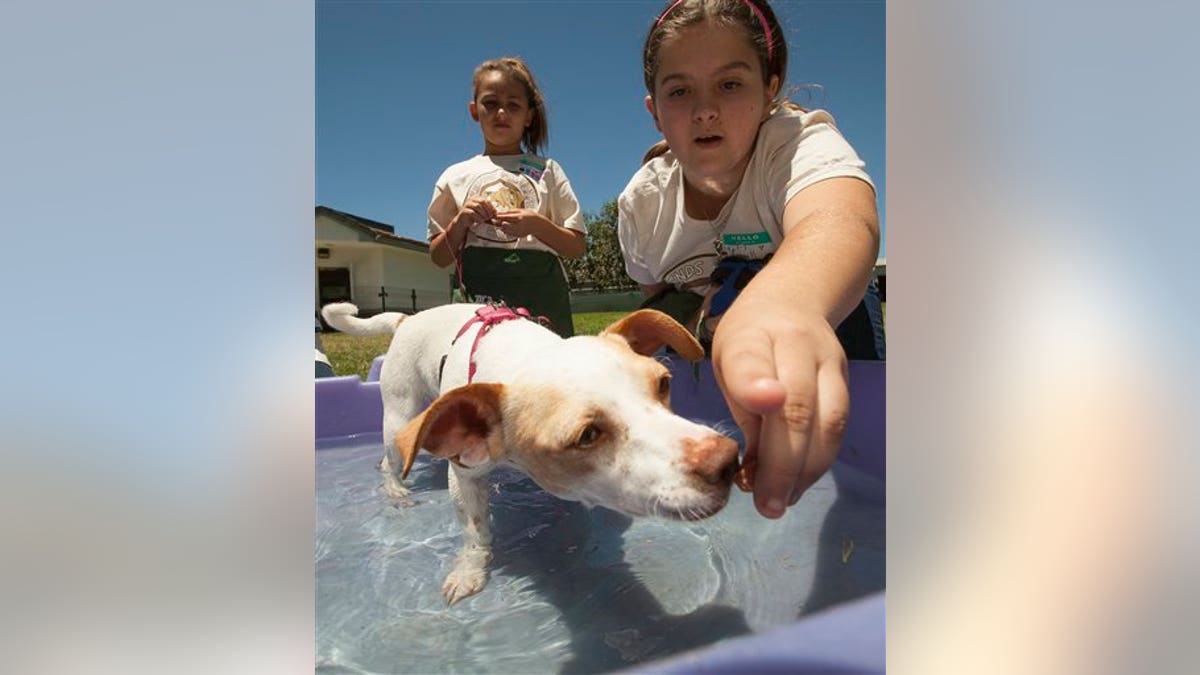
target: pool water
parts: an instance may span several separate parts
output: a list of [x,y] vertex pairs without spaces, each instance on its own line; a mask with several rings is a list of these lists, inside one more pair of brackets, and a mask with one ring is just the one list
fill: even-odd
[[350,440],[318,449],[316,456],[316,663],[321,672],[603,672],[627,668],[733,637],[793,622],[797,617],[884,589],[884,483],[840,461],[782,518],[773,522],[756,514],[750,495],[734,489],[729,505],[714,517],[694,523],[628,518],[603,508],[588,508],[550,496],[516,470],[498,470],[489,477],[494,553],[489,581],[481,592],[447,608],[439,590],[460,545],[459,528],[448,492],[446,462],[421,453],[408,479],[412,492],[406,504],[391,503],[382,493],[377,463],[384,450],[376,435],[373,441]]

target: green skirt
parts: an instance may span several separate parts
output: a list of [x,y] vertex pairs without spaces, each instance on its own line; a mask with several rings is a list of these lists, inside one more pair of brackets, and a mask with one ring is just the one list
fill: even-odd
[[519,249],[505,249],[471,246],[462,251],[462,275],[466,298],[472,302],[503,302],[510,307],[525,307],[535,316],[545,316],[550,322],[550,327],[562,337],[570,337],[574,335],[569,288],[560,259],[547,251]]

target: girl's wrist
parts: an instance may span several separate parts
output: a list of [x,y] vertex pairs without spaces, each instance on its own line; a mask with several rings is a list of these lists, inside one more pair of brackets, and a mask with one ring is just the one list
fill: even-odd
[[796,317],[809,317],[819,319],[832,325],[836,325],[833,315],[837,308],[825,297],[827,293],[817,287],[798,288],[795,280],[786,275],[780,275],[768,265],[763,271],[754,278],[739,295],[739,300],[744,298],[748,300],[747,305],[761,305],[765,308],[774,307],[776,312],[781,312]]
[[[751,321],[765,320],[769,322],[781,322],[796,326],[824,324],[834,327],[826,312],[821,311],[815,304],[804,302],[795,302],[783,293],[773,293],[764,288],[759,288],[757,294],[748,286],[736,299],[728,312],[720,316],[723,320],[729,314],[735,315],[736,321],[753,320]],[[717,326],[710,326],[715,335]],[[722,325],[729,322],[721,321]]]
[[465,238],[470,223],[463,222],[463,218],[461,215],[451,221],[446,230],[446,242],[453,248],[457,248]]
[[557,233],[561,228],[557,224],[550,220],[546,218],[543,228],[546,233]]
[[532,234],[537,238],[544,242],[547,237],[553,235],[558,228],[552,221],[538,213],[538,217],[534,220],[536,229]]

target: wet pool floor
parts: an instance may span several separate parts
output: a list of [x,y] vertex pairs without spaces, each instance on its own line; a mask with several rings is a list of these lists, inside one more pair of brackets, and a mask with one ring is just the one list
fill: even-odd
[[617,670],[794,621],[796,617],[884,589],[884,483],[839,462],[779,521],[759,517],[749,495],[734,489],[729,506],[712,518],[694,523],[629,518],[601,508],[591,509],[550,496],[517,471],[499,470],[490,476],[494,555],[488,585],[479,593],[448,608],[439,591],[460,544],[459,529],[446,485],[446,462],[421,454],[409,478],[412,493],[407,504],[395,505],[382,496],[377,465],[383,446],[376,441],[327,447],[316,451],[316,668],[324,672],[589,672]]

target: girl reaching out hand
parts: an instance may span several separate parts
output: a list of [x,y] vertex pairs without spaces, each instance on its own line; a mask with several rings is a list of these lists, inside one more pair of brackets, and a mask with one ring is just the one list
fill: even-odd
[[777,519],[829,468],[837,455],[849,412],[847,358],[883,359],[882,328],[870,277],[880,239],[873,186],[863,164],[824,110],[804,111],[780,96],[786,79],[787,45],[773,10],[765,0],[676,0],[665,7],[646,37],[643,54],[647,109],[665,140],[650,150],[618,201],[618,229],[627,271],[649,298],[646,305],[664,309],[710,342],[717,381],[746,440],[745,466],[758,465],[753,477],[755,504],[762,515]]

